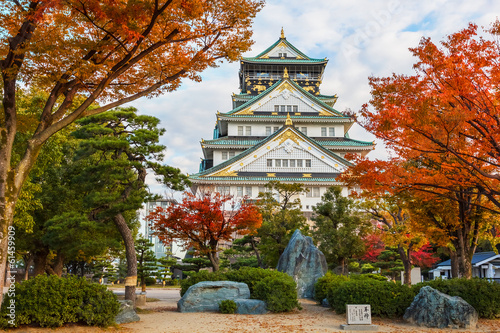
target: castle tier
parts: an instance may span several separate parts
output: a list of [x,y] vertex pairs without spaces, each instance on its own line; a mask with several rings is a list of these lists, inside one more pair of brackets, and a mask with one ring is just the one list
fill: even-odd
[[314,59],[307,56],[288,42],[282,30],[281,38],[266,50],[255,57],[242,58],[240,73],[240,94],[232,94],[233,109],[225,113],[218,113],[213,139],[201,141],[204,158],[201,163],[199,172],[190,176],[193,192],[202,191],[216,191],[242,197],[257,198],[259,192],[264,191],[264,185],[273,180],[290,183],[303,183],[310,191],[300,196],[303,212],[310,212],[330,185],[341,185],[336,179],[351,163],[343,158],[346,153],[365,155],[374,148],[374,143],[350,139],[348,132],[355,120],[332,108],[337,100],[337,95],[321,95],[320,86],[327,59]]

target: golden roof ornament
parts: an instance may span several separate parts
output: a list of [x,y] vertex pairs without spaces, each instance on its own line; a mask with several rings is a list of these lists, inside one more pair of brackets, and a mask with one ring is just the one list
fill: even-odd
[[288,72],[286,66],[284,69],[283,79],[284,78],[288,79],[289,77]]
[[289,114],[290,113],[287,113],[287,117],[285,123],[285,125],[289,126],[293,125],[291,118]]
[[281,39],[285,39],[285,37],[283,28],[282,26],[281,33]]

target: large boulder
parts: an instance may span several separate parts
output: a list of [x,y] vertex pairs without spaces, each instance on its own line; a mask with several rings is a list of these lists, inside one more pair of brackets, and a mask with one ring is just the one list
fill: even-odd
[[311,237],[304,237],[299,230],[296,230],[292,236],[286,248],[280,258],[278,263],[277,270],[286,273],[294,278],[297,284],[297,293],[299,298],[313,298],[314,285],[319,277],[323,276],[327,271],[327,264],[324,254],[314,246]]
[[423,326],[437,328],[465,328],[469,329],[477,327],[478,315],[474,308],[460,297],[456,296],[450,296],[428,286],[424,286],[416,296],[411,304],[406,310],[403,318],[411,323]]
[[264,314],[268,312],[266,304],[264,301],[255,299],[236,299],[234,300],[237,306],[235,313],[240,314],[247,314],[251,315]]
[[115,321],[117,324],[121,324],[139,321],[141,319],[140,318],[135,311],[134,308],[133,302],[130,300],[119,300],[120,306],[119,313],[115,316]]
[[215,312],[219,311],[219,302],[223,300],[227,300],[246,299],[250,298],[250,291],[247,284],[243,283],[228,281],[203,281],[191,286],[179,301],[177,304],[179,312]]

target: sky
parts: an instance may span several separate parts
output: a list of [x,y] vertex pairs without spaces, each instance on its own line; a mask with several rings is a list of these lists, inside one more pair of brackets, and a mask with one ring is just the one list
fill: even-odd
[[[414,74],[412,66],[416,60],[407,49],[418,46],[421,37],[430,37],[436,44],[448,35],[467,27],[469,21],[488,28],[500,13],[500,0],[351,0],[347,1],[329,0],[268,0],[265,6],[255,19],[253,26],[255,45],[244,56],[255,56],[278,40],[282,26],[287,40],[309,57],[329,59],[321,86],[321,93],[326,95],[337,94],[339,98],[334,107],[341,112],[347,109],[358,112],[362,105],[370,100],[369,76],[384,77],[393,74]],[[192,174],[197,172],[202,155],[201,139],[212,139],[217,111],[226,112],[232,110],[231,95],[239,92],[238,72],[240,63],[226,63],[217,68],[211,68],[202,73],[202,83],[185,81],[178,90],[152,99],[141,99],[129,104],[138,108],[140,112],[160,118],[162,127],[167,130],[161,141],[167,148],[164,163],[179,168],[185,173]],[[387,158],[388,153],[381,142],[356,124],[349,132],[351,138],[367,141],[375,140],[377,147],[367,156],[371,158]],[[171,196],[172,192],[154,183],[152,176],[148,181],[153,193]]]

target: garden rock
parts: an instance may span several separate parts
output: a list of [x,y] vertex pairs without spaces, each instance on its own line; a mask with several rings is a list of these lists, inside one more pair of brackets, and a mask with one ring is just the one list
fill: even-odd
[[134,309],[133,302],[130,300],[119,300],[120,305],[120,309],[118,313],[115,318],[115,322],[118,324],[122,324],[126,323],[135,322],[140,320],[140,318],[137,314]]
[[251,299],[236,299],[234,300],[237,306],[237,311],[236,309],[235,313],[240,314],[244,314],[255,315],[264,314],[268,312],[265,302],[261,300]]
[[456,296],[450,296],[428,286],[424,286],[416,296],[411,304],[406,310],[404,317],[405,320],[416,325],[437,328],[465,328],[469,329],[477,327],[478,315],[474,308],[460,297]]
[[280,258],[278,263],[277,270],[292,276],[297,284],[297,293],[299,298],[313,298],[314,285],[318,278],[324,275],[327,271],[327,265],[325,257],[323,253],[313,245],[312,238],[303,236],[299,230],[296,230],[292,236],[286,248]]
[[246,299],[250,298],[250,291],[247,284],[243,283],[228,281],[203,281],[191,286],[179,301],[177,304],[179,312],[219,312],[219,302],[223,300],[227,300]]

